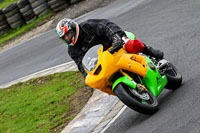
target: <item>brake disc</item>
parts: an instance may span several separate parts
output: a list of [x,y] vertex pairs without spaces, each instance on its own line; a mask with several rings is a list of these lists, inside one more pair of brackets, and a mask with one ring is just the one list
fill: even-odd
[[136,89],[131,88],[130,90],[134,93],[133,94],[141,99],[145,100],[149,100],[150,98],[149,94],[146,92],[148,91],[145,86],[141,85],[142,84],[137,84],[136,87]]

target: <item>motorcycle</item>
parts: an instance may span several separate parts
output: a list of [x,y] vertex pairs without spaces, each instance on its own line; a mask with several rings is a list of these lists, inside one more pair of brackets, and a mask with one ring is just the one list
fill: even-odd
[[[182,78],[181,74],[177,72],[177,70],[174,65],[165,59],[157,60],[153,57],[150,57],[141,53],[137,54],[129,53],[120,46],[115,46],[108,49],[104,50],[102,45],[98,45],[89,49],[83,58],[82,63],[88,75],[87,75],[85,79],[85,83],[92,88],[96,88],[110,95],[116,96],[126,105],[132,109],[138,112],[145,114],[151,114],[155,113],[158,109],[159,104],[158,103],[157,98],[164,88],[170,89],[174,90],[180,86],[182,82]],[[135,35],[130,32],[126,32],[127,37],[131,39],[136,39]]]

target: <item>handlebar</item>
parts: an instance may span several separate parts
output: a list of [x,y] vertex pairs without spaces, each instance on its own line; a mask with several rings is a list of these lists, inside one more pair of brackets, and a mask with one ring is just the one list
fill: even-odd
[[113,54],[118,51],[118,50],[122,48],[122,46],[121,45],[117,45],[115,46],[108,51],[112,54]]

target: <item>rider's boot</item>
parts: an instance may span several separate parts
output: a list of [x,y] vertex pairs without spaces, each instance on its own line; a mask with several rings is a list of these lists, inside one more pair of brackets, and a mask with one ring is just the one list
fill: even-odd
[[157,49],[152,48],[151,46],[145,45],[145,47],[142,52],[143,53],[150,56],[155,57],[157,59],[163,59],[164,53],[161,51]]

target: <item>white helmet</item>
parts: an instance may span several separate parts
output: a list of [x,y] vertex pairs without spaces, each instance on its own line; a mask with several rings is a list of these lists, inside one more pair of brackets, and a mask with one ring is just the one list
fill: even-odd
[[79,34],[79,27],[78,25],[74,20],[65,18],[63,19],[57,24],[56,31],[59,37],[63,40],[70,46],[74,46],[77,41]]

